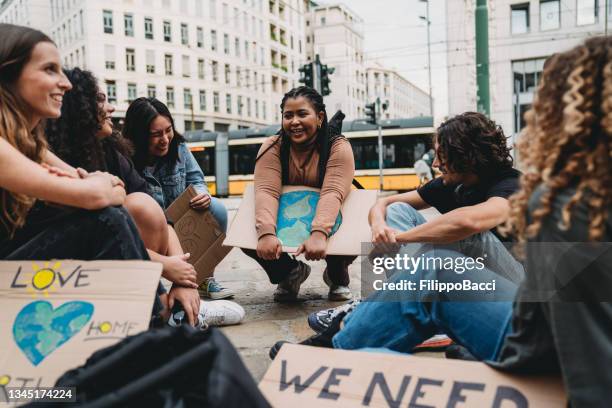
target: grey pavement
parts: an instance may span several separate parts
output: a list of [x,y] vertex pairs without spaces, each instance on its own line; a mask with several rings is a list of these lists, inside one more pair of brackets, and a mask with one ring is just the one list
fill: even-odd
[[[273,301],[272,296],[275,286],[270,283],[266,274],[255,261],[245,255],[238,249],[234,248],[216,268],[215,277],[225,286],[236,291],[235,301],[244,307],[246,314],[245,321],[240,325],[224,327],[223,331],[237,349],[247,367],[257,382],[262,378],[271,361],[268,356],[269,349],[277,340],[300,341],[314,334],[307,324],[306,318],[309,313],[342,304],[342,302],[330,302],[327,298],[327,288],[322,279],[325,262],[308,262],[312,267],[311,275],[303,285],[297,302],[280,304]],[[359,260],[356,260],[349,268],[351,279],[351,289],[355,297],[360,293]],[[222,200],[228,209],[230,221],[240,205],[240,198],[230,198]],[[430,218],[436,212],[426,211],[425,218]]]

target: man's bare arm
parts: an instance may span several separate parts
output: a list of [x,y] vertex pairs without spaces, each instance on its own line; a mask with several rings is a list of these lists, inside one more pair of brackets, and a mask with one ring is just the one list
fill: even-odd
[[395,235],[397,232],[387,226],[385,219],[386,219],[386,208],[391,204],[398,202],[402,202],[408,204],[417,210],[430,207],[422,198],[418,192],[416,190],[405,193],[398,194],[378,199],[375,205],[370,210],[368,219],[372,230],[372,242],[395,242]]
[[508,200],[501,197],[491,197],[486,201],[477,205],[461,207],[433,219],[408,231],[395,235],[397,242],[415,242],[448,243],[455,242],[475,234],[489,230],[503,223],[507,218],[510,210]]

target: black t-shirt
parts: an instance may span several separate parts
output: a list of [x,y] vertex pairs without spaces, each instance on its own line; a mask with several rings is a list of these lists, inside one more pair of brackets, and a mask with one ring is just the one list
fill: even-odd
[[498,197],[507,198],[519,190],[519,184],[520,172],[512,167],[499,172],[497,175],[482,180],[477,184],[472,186],[456,185],[445,185],[441,178],[437,178],[420,187],[417,191],[421,197],[426,203],[435,208],[442,214],[449,212],[457,208],[474,205],[487,201],[490,197]]
[[[423,200],[429,205],[435,208],[442,214],[446,213],[458,208],[480,204],[492,197],[498,197],[507,198],[519,190],[520,186],[519,181],[521,173],[512,167],[501,171],[496,175],[482,179],[477,184],[472,186],[456,185],[445,185],[440,177],[433,180],[420,187],[417,191]],[[497,233],[496,228],[490,230],[503,242],[513,241],[512,240]]]

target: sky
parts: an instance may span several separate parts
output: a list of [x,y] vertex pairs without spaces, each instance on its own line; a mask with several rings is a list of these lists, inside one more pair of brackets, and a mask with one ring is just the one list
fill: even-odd
[[[378,61],[385,66],[396,70],[405,78],[427,92],[429,87],[427,69],[427,34],[425,22],[418,17],[426,15],[426,3],[419,0],[339,0],[364,19],[364,50],[366,60]],[[445,0],[430,0],[432,75],[432,91],[434,98],[434,115],[438,123],[448,113],[445,41],[446,37],[445,20]],[[319,1],[326,4],[336,3],[332,0]]]

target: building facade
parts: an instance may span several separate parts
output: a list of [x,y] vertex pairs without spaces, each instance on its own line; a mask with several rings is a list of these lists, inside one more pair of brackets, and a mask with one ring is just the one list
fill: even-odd
[[310,2],[303,0],[130,0],[87,1],[83,0],[7,0],[0,10],[0,21],[26,25],[42,30],[52,37],[60,49],[64,65],[68,67],[77,66],[90,70],[98,77],[100,85],[117,109],[114,116],[122,119],[130,101],[142,96],[155,96],[169,106],[179,130],[202,129],[222,131],[280,122],[280,102],[284,93],[298,84],[298,67],[305,62],[305,16]]
[[[604,33],[606,16],[612,22],[612,2],[608,2],[608,11],[603,0],[502,0],[488,2],[488,10],[490,113],[492,119],[502,126],[507,135],[517,134],[524,125],[523,114],[531,105],[545,59],[554,53],[565,51],[582,42],[585,38]],[[475,0],[447,1],[447,39],[449,110],[450,115],[476,110],[475,23]]]
[[429,116],[430,102],[430,96],[424,91],[419,88],[403,77],[394,70],[386,68],[380,64],[370,64],[366,69],[366,91],[368,103],[380,98],[381,102],[387,104],[387,109],[382,113],[382,117],[386,119],[407,118],[422,116]]
[[307,32],[306,43],[306,54],[309,61],[313,61],[318,53],[322,63],[334,68],[335,72],[330,78],[331,82],[330,86],[331,94],[324,99],[329,116],[333,115],[338,110],[342,110],[346,116],[346,120],[353,120],[363,117],[364,106],[367,102],[366,97],[366,70],[364,61],[363,36],[363,20],[343,4],[332,4],[313,7],[306,17]]

